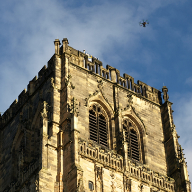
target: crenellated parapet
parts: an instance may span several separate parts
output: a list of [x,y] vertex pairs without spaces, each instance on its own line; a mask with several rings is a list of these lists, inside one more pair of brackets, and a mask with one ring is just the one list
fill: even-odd
[[68,45],[68,41],[65,37],[62,42],[64,44],[60,47],[59,48],[60,42],[57,38],[55,41],[55,54],[61,53],[60,54],[62,55],[63,53],[69,57],[70,58],[69,60],[71,64],[78,66],[87,70],[88,72],[99,76],[114,83],[118,86],[122,88],[126,89],[134,93],[140,97],[157,104],[162,104],[161,92],[158,90],[138,80],[136,84],[134,81],[134,78],[127,74],[123,74],[123,76],[120,76],[120,71],[112,66],[108,65],[104,68],[102,63],[98,58],[91,56],[93,55],[87,54],[84,50],[84,52],[79,51],[69,46]]
[[187,166],[182,149],[179,143],[173,117],[172,103],[169,101],[168,90],[166,86],[160,91],[139,80],[135,81],[133,77],[125,73],[121,75],[119,70],[109,65],[105,67],[99,59],[83,51],[79,51],[69,46],[68,38],[64,38],[60,43],[59,39],[54,40],[55,52],[48,62],[29,83],[21,93],[0,118],[0,191],[53,191],[57,192],[64,191],[130,191],[150,192],[165,191],[182,191],[191,192]]
[[153,102],[157,104],[162,104],[161,93],[160,91],[140,81],[136,83],[134,82],[134,78],[127,74],[123,74],[124,77],[120,76],[120,71],[115,68],[108,65],[104,68],[102,63],[99,59],[88,54],[84,52],[79,51],[67,45],[70,43],[68,41],[66,37],[62,41],[62,46],[60,47],[61,44],[58,38],[54,41],[55,47],[55,53],[52,57],[48,62],[48,68],[46,65],[39,71],[38,76],[39,77],[35,76],[29,83],[26,90],[25,88],[18,97],[18,101],[16,99],[10,107],[0,118],[0,124],[2,128],[23,105],[28,99],[40,86],[50,75],[55,69],[56,57],[59,57],[64,54],[70,58],[70,63],[78,66],[85,69],[90,73],[98,75],[101,77],[114,83],[118,86],[122,88],[126,89],[132,92],[141,98],[143,98]]
[[[24,105],[31,97],[40,87],[48,78],[54,77],[54,73],[55,57],[54,55],[49,61],[48,63],[48,67],[45,65],[38,73],[38,77],[36,76],[31,80],[27,86],[27,90],[25,89],[19,94],[18,99],[14,100],[14,101],[10,106],[4,113],[1,117],[0,115],[0,127],[3,128],[20,110]],[[53,84],[52,80],[50,78],[50,84]]]

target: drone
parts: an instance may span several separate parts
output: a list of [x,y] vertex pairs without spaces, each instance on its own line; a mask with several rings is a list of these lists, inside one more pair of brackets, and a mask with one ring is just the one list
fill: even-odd
[[143,20],[144,21],[139,23],[140,25],[141,26],[146,27],[147,23],[148,25],[149,23],[146,19],[145,21]]

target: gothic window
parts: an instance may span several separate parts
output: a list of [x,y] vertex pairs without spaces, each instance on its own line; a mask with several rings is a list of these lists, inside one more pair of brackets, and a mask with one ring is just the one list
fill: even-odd
[[90,140],[92,140],[106,147],[107,147],[107,125],[106,116],[104,111],[101,106],[97,105],[93,105],[89,111],[89,126]]
[[140,161],[140,153],[139,136],[136,125],[131,121],[132,120],[127,119],[125,120],[124,120],[123,124],[123,128],[125,132],[125,141],[126,141],[128,145],[127,147],[128,147],[127,151],[128,153],[128,157],[134,160],[139,161]]
[[88,183],[90,191],[93,191],[94,190],[94,186],[92,181],[88,181],[90,182]]

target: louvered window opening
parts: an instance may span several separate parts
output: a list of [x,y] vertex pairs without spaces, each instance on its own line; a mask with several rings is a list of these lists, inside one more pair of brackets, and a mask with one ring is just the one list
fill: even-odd
[[97,127],[96,129],[97,125],[97,121],[95,112],[91,110],[90,112],[89,110],[89,127],[90,135],[90,139],[96,142],[98,142],[97,131]]
[[139,150],[139,146],[137,134],[135,130],[133,129],[128,128],[133,125],[129,122],[128,124],[127,121],[125,121],[123,127],[125,131],[125,140],[128,144],[127,148],[128,156],[133,159],[137,161],[141,160],[140,159]]
[[94,106],[93,109],[95,110],[90,110],[89,113],[89,123],[90,139],[106,147],[107,147],[107,125],[105,117],[101,114],[101,109],[98,107]]
[[131,145],[131,154],[132,158],[138,161],[139,161],[139,155],[138,142],[137,135],[135,131],[133,130],[131,130],[130,135],[130,139],[131,143],[130,141]]

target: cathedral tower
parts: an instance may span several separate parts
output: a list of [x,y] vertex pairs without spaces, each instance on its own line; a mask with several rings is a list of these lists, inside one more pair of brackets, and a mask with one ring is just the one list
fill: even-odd
[[[0,191],[5,192],[29,191],[50,192],[145,192],[167,191],[178,192],[191,192],[186,162],[181,147],[178,142],[179,137],[176,131],[172,114],[172,104],[169,100],[167,87],[162,87],[162,92],[140,81],[134,82],[134,78],[127,74],[120,76],[119,70],[111,66],[103,67],[102,62],[87,53],[76,50],[68,45],[68,39],[64,38],[61,43],[57,38],[54,42],[55,53],[44,67],[39,71],[38,76],[33,78],[29,83],[26,90],[22,91],[17,100],[12,103],[10,107],[0,118]],[[160,97],[163,92],[163,99]]]

